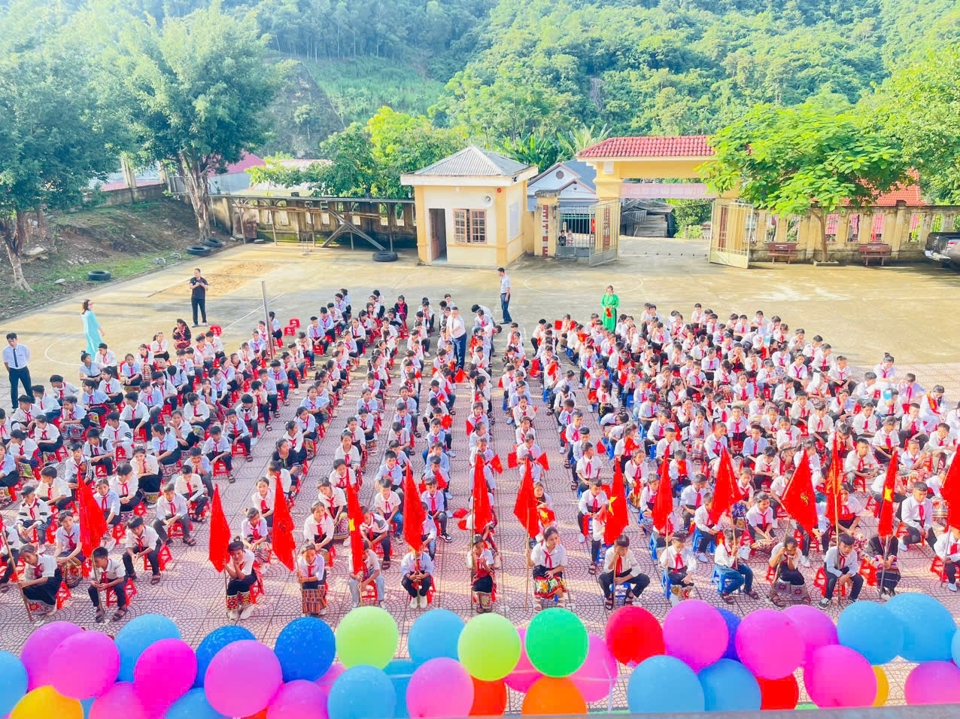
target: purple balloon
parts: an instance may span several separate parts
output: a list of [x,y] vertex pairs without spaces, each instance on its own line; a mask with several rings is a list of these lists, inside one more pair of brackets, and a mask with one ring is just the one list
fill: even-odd
[[326,706],[326,699],[329,695],[331,689],[336,680],[346,669],[339,661],[335,661],[327,671],[327,672],[315,681],[318,687],[322,690],[324,697],[324,706]]
[[115,684],[93,702],[89,714],[89,719],[151,719],[141,702],[132,683],[121,682]]
[[[819,708],[839,708],[868,707],[872,706],[877,694],[877,679],[872,667],[864,657],[854,650],[840,645],[828,645],[815,651],[810,662],[805,666],[803,675],[805,687],[810,698]],[[770,647],[777,646],[775,642],[771,642]]]
[[197,673],[198,661],[194,650],[181,639],[161,639],[149,646],[138,659],[134,669],[134,686],[144,706],[150,714],[162,714],[192,687]]
[[603,638],[590,634],[589,639],[589,645],[588,654],[583,664],[570,678],[587,703],[604,700],[611,692],[617,680],[618,674],[618,663]]
[[30,636],[23,647],[20,658],[28,673],[28,692],[38,687],[50,684],[45,670],[52,654],[59,644],[69,637],[84,632],[81,628],[69,622],[54,622],[36,629]]
[[521,693],[526,693],[534,683],[544,675],[534,668],[527,655],[525,646],[526,628],[518,628],[518,632],[521,642],[521,655],[514,669],[504,680],[507,686]]
[[282,671],[279,660],[271,649],[258,641],[242,640],[227,645],[215,655],[207,670],[204,687],[208,701],[213,709],[228,717],[245,717],[256,714],[268,707],[282,685]]
[[790,620],[804,641],[805,645],[804,664],[809,663],[814,652],[821,647],[839,644],[837,628],[832,619],[821,610],[809,605],[797,604],[783,610],[782,614]]
[[[804,658],[805,642],[792,622],[783,613],[770,609],[759,609],[746,616],[741,622],[738,628],[735,642],[736,650],[741,662],[757,677],[769,680],[781,679],[793,673],[800,665]],[[771,647],[775,647],[777,651],[771,651]]]
[[304,680],[294,680],[284,685],[277,694],[267,711],[266,719],[327,719],[327,695],[316,683]]
[[68,637],[60,643],[50,656],[47,671],[51,686],[62,695],[72,699],[85,700],[100,696],[113,685],[119,672],[120,662],[119,651],[114,641],[108,635],[95,631],[86,631]]
[[723,658],[740,661],[736,651],[735,640],[737,630],[741,621],[740,617],[729,610],[720,607],[718,610],[726,623],[729,637],[727,647],[724,653]]
[[472,678],[458,661],[445,657],[430,659],[415,670],[407,687],[406,698],[407,709],[411,718],[432,718],[458,716],[467,716],[470,712],[474,697],[474,687]]
[[721,658],[726,650],[729,638],[726,621],[716,608],[700,600],[687,600],[670,609],[663,624],[663,631],[666,654],[681,660],[696,672],[714,663]]
[[945,661],[931,661],[919,664],[909,673],[905,686],[905,698],[908,705],[944,704],[960,704],[960,669],[954,663]]

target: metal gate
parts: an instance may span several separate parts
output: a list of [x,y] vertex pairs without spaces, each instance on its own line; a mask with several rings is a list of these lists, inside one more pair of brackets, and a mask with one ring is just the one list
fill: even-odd
[[600,202],[592,206],[592,214],[591,225],[593,241],[589,258],[589,266],[595,266],[618,259],[619,253],[620,218],[620,201],[614,201]]
[[748,269],[750,247],[752,243],[756,242],[757,216],[752,206],[742,203],[717,200],[714,204],[713,220],[711,232],[709,262],[745,269]]

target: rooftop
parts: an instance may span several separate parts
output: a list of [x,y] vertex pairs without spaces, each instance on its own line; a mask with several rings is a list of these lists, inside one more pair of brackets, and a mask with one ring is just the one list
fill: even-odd
[[453,177],[501,177],[510,176],[529,169],[531,166],[516,161],[492,151],[482,149],[475,146],[470,146],[413,173],[416,176]]
[[625,158],[676,157],[706,157],[714,154],[708,143],[708,135],[696,135],[694,136],[665,136],[617,137],[609,138],[578,153],[577,159],[598,158]]

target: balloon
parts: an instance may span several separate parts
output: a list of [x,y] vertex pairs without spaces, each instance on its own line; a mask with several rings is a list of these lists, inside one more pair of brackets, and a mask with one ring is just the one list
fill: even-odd
[[540,672],[533,668],[526,653],[525,644],[526,628],[518,628],[517,632],[521,642],[521,655],[513,671],[504,678],[506,685],[510,688],[521,693],[526,693],[529,689],[537,680],[543,676]]
[[336,632],[336,653],[342,664],[348,668],[359,665],[367,665],[383,669],[395,655],[399,642],[399,632],[394,618],[382,608],[375,606],[363,606],[352,610],[341,620]]
[[903,626],[886,606],[872,602],[858,602],[848,605],[842,612],[837,623],[837,633],[840,645],[849,647],[862,655],[871,665],[881,665],[890,662],[903,650],[904,640]]
[[829,616],[819,609],[809,605],[798,604],[790,606],[783,610],[782,614],[788,618],[804,641],[804,664],[810,661],[814,652],[822,646],[839,644],[836,626]]
[[[757,677],[768,679],[779,679],[793,673],[803,661],[805,646],[804,640],[790,619],[779,612],[771,609],[760,609],[752,612],[744,618],[738,628],[736,638],[736,649],[742,663]],[[776,647],[776,651],[770,651],[770,647]]]
[[255,640],[254,634],[244,627],[234,624],[223,626],[209,633],[200,644],[196,651],[197,663],[197,675],[194,682],[194,687],[203,687],[206,672],[212,658],[224,647],[232,642],[244,640]]
[[417,667],[415,663],[408,659],[393,659],[384,670],[390,678],[396,693],[396,707],[393,715],[399,719],[404,719],[410,716],[407,705],[407,690],[413,674]]
[[618,675],[618,666],[615,658],[602,638],[595,635],[589,635],[589,646],[587,658],[579,669],[570,677],[579,692],[588,703],[602,700],[610,694],[616,682]]
[[361,665],[349,668],[336,680],[330,692],[328,703],[328,715],[330,719],[381,719],[394,716],[396,701],[396,694],[390,679],[382,670],[371,666]]
[[[327,672],[315,682],[323,691],[325,696],[329,696],[329,692],[337,678],[345,671],[345,667],[336,660]],[[412,669],[410,673],[412,674]]]
[[28,691],[49,684],[45,671],[50,657],[58,645],[68,637],[83,631],[80,627],[68,622],[53,622],[36,629],[28,638],[21,652],[20,659],[28,673]]
[[756,678],[761,691],[761,710],[792,710],[797,707],[800,691],[795,675],[791,674],[781,679],[771,680]]
[[629,680],[627,690],[627,698],[630,711],[634,713],[654,714],[659,713],[674,715],[680,713],[703,712],[705,708],[705,699],[703,689],[696,675],[687,664],[678,659],[668,656],[655,656],[647,659],[634,669]]
[[472,679],[465,669],[454,659],[446,657],[440,657],[426,662],[416,669],[407,688],[407,708],[411,717],[424,717],[433,718],[468,715],[473,704],[474,692]]
[[33,690],[24,696],[16,705],[10,715],[10,719],[83,719],[83,709],[79,701],[65,697],[49,686],[44,686]]
[[280,633],[275,646],[275,652],[282,668],[284,682],[289,682],[300,679],[313,682],[322,676],[332,665],[336,650],[336,641],[333,631],[322,619],[311,617],[304,617],[295,620],[286,625]]
[[932,661],[920,664],[913,669],[908,676],[905,685],[905,698],[908,705],[949,704],[960,704],[960,668],[951,662],[943,661]]
[[884,706],[889,696],[889,681],[882,667],[874,666],[873,670],[877,680],[877,695],[873,703],[874,708]]
[[212,707],[222,714],[232,717],[244,717],[259,712],[268,706],[282,684],[282,672],[279,661],[273,651],[259,641],[241,640],[227,645],[210,661],[205,680],[205,692]]
[[723,658],[740,661],[736,651],[735,640],[737,630],[741,621],[740,617],[729,610],[721,608],[717,608],[719,612],[724,619],[728,632],[728,641],[726,649],[723,655]]
[[419,615],[409,631],[407,642],[410,658],[418,665],[435,658],[446,657],[458,660],[458,643],[459,637],[465,626],[465,622],[456,614],[446,609],[436,609]]
[[73,699],[82,700],[94,698],[102,694],[113,685],[117,678],[120,665],[120,655],[115,643],[108,635],[94,631],[87,631],[67,637],[51,654],[47,668],[47,674],[53,687],[62,695]]
[[284,685],[273,700],[267,711],[266,719],[327,719],[326,700],[323,690],[312,681],[302,680],[294,680]]
[[960,631],[955,633],[955,634],[952,640],[951,649],[953,660],[956,664],[960,665]]
[[640,606],[623,606],[612,613],[607,622],[605,630],[605,639],[615,658],[620,662],[629,666],[635,666],[651,656],[665,654],[663,631],[659,622],[650,612]]
[[831,645],[816,650],[811,661],[804,668],[804,684],[810,698],[819,708],[854,707],[868,707],[872,705],[877,695],[877,679],[872,667],[863,656],[848,647],[837,645]]
[[[545,676],[535,682],[524,697],[521,714],[545,716],[550,715],[563,715],[586,714],[587,710],[586,703],[570,679]],[[558,609],[552,609],[548,611],[561,611]]]
[[139,658],[134,669],[134,687],[144,706],[149,714],[161,713],[167,709],[193,686],[197,671],[197,661],[195,653],[189,645],[178,639],[163,639],[148,647]]
[[90,719],[148,719],[149,715],[145,709],[132,683],[120,682],[115,684],[103,694],[95,700],[90,710]]
[[494,682],[484,682],[471,677],[474,689],[474,700],[469,715],[480,716],[500,716],[504,713],[507,703],[507,692],[504,680],[498,680]]
[[587,656],[589,645],[588,634],[580,618],[572,612],[566,609],[556,608],[549,611],[542,611],[534,617],[528,628],[526,636],[526,651],[532,665],[544,675],[557,678],[569,676],[580,668]]
[[698,600],[688,600],[673,606],[668,612],[663,624],[663,635],[666,653],[683,661],[696,673],[720,659],[726,650],[729,638],[726,622],[716,609],[705,602]]
[[739,662],[728,659],[721,659],[700,672],[698,678],[703,689],[706,711],[710,712],[714,711],[737,712],[760,710],[762,704],[760,687],[755,677]]
[[900,655],[909,662],[948,661],[952,659],[952,640],[957,628],[955,620],[942,604],[928,595],[916,593],[898,594],[887,602],[886,608],[900,620],[903,626],[904,642]]
[[0,651],[0,716],[4,717],[8,715],[15,705],[26,695],[29,682],[27,671],[20,659],[8,652]]
[[521,642],[516,627],[505,617],[496,613],[486,613],[472,618],[463,629],[458,640],[458,653],[459,661],[472,677],[485,681],[495,681],[509,675],[517,665],[521,652]]
[[137,616],[120,629],[115,639],[120,656],[120,669],[118,677],[118,681],[130,683],[134,678],[134,668],[140,656],[148,647],[162,639],[181,639],[180,630],[175,623],[167,617],[156,614]]
[[164,719],[226,719],[223,715],[215,711],[210,705],[202,688],[193,688],[173,704],[164,715]]

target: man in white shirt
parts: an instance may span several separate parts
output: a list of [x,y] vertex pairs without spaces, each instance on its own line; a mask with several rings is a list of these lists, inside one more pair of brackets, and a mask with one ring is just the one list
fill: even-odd
[[603,563],[602,572],[599,576],[599,582],[604,595],[607,608],[612,610],[614,602],[616,585],[623,585],[626,591],[625,604],[632,604],[635,597],[639,597],[650,583],[649,577],[642,572],[638,561],[634,553],[630,548],[629,538],[625,535],[621,535],[605,552]]
[[457,369],[463,369],[465,361],[467,338],[467,333],[465,323],[456,305],[450,307],[450,315],[447,321],[447,336],[454,346],[457,365]]
[[509,310],[509,306],[511,298],[511,281],[509,276],[506,272],[504,267],[498,267],[498,273],[500,280],[500,297],[503,320],[505,324],[513,322]]
[[859,556],[854,547],[854,540],[849,534],[841,534],[837,545],[829,549],[824,558],[824,565],[827,577],[827,581],[823,597],[820,602],[821,609],[829,606],[835,592],[837,585],[846,586],[849,593],[848,598],[851,603],[856,601],[865,581],[859,573]]
[[114,591],[118,608],[112,619],[119,622],[127,613],[127,598],[123,586],[126,580],[126,576],[122,564],[116,560],[109,557],[108,549],[98,546],[92,553],[92,572],[88,594],[96,611],[96,623],[101,624],[106,622],[106,616],[101,603],[101,592]]
[[8,346],[3,349],[3,360],[8,373],[11,390],[11,409],[16,409],[18,405],[18,383],[22,384],[24,394],[32,396],[32,384],[28,364],[31,358],[30,350],[26,345],[20,344],[16,333],[12,332],[6,334]]

